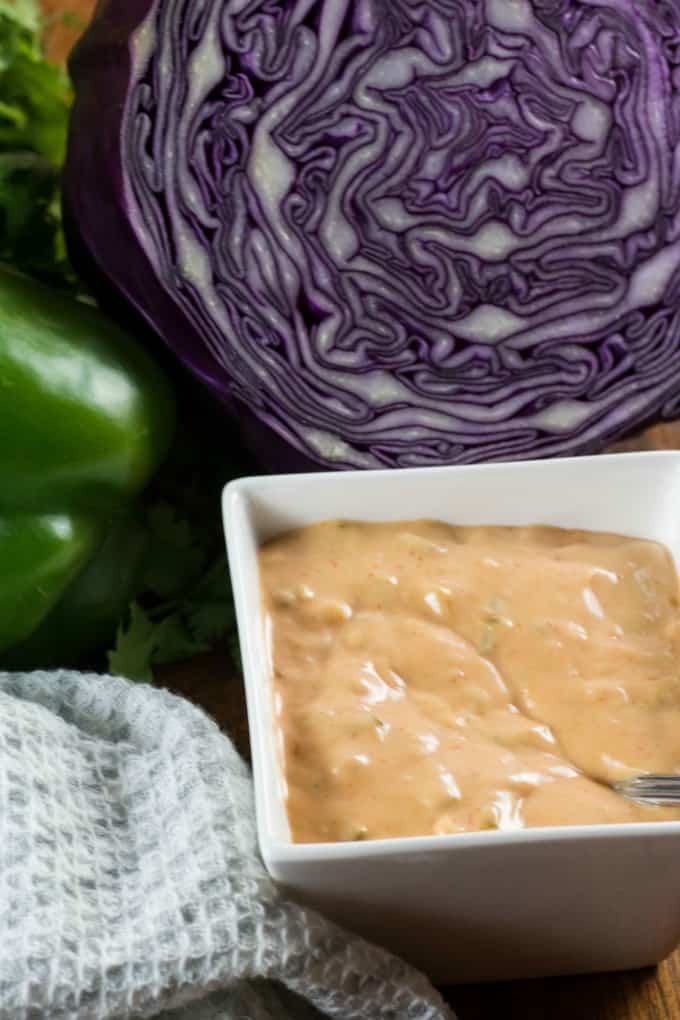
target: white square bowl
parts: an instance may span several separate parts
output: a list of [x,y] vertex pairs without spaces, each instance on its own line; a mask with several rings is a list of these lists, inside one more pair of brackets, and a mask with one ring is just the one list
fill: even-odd
[[293,895],[337,921],[400,954],[442,984],[638,968],[659,962],[680,942],[680,822],[619,824],[469,833],[342,843],[295,844],[291,841],[286,814],[271,695],[271,662],[260,595],[257,558],[259,545],[283,531],[333,517],[370,521],[433,518],[456,524],[541,524],[615,532],[660,541],[668,546],[680,570],[680,454],[661,452],[444,468],[254,477],[231,482],[223,492],[223,513],[245,677],[260,848],[267,870]]

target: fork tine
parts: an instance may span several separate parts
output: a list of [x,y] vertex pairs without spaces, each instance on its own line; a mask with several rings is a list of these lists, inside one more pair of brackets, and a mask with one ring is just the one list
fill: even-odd
[[676,806],[680,805],[680,794],[666,794],[668,795],[650,792],[648,793],[631,793],[627,795],[626,799],[636,802],[641,803],[658,806]]
[[613,788],[622,795],[629,799],[654,804],[667,805],[680,803],[680,774],[642,774],[629,779],[613,783]]
[[652,773],[648,774],[641,774],[624,781],[624,783],[639,784],[660,784],[664,783],[680,784],[680,774],[673,774]]

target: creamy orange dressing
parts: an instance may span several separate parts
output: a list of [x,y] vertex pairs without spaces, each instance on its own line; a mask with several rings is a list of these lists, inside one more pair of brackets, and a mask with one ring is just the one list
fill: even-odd
[[680,770],[680,629],[678,580],[669,552],[656,543],[614,535],[547,528],[455,527],[432,521],[368,524],[335,520],[290,532],[269,543],[260,552],[261,583],[271,629],[277,723],[282,740],[289,820],[294,841],[333,841],[502,828],[680,818],[680,810],[649,807],[627,802],[605,784],[636,772]]

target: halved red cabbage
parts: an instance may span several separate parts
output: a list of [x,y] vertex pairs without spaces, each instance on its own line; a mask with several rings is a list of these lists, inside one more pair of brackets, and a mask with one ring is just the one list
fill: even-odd
[[247,434],[273,467],[314,463],[335,467],[401,466],[559,455],[590,450],[654,417],[675,417],[680,404],[680,0],[134,0],[106,0],[71,61],[76,93],[65,185],[66,210],[102,279],[142,313],[168,345],[243,421]]

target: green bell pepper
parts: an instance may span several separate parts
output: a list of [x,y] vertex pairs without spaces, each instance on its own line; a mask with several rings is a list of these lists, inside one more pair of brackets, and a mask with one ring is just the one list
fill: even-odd
[[4,665],[39,666],[72,664],[108,639],[135,590],[144,563],[145,533],[134,511],[134,500],[156,471],[170,446],[175,420],[174,400],[167,380],[145,351],[97,309],[9,271],[0,270],[0,661]]

